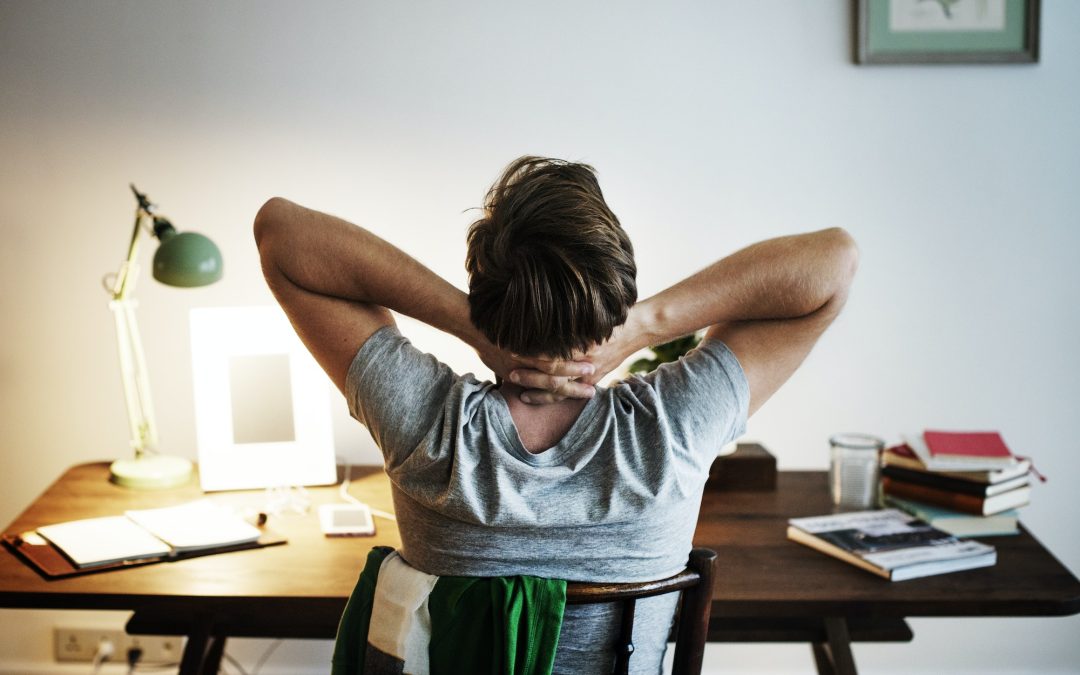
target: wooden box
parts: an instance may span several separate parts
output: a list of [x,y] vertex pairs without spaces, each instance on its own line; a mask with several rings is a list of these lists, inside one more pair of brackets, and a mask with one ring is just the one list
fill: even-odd
[[762,445],[754,443],[739,443],[735,452],[726,456],[716,457],[710,469],[710,475],[707,485],[708,489],[766,491],[775,490],[777,475],[776,459]]

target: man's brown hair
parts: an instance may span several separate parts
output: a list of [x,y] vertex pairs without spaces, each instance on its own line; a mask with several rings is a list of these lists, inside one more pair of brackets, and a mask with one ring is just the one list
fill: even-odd
[[605,201],[592,166],[555,159],[526,156],[513,161],[486,194],[483,217],[472,224],[468,230],[466,268],[469,275],[469,300],[471,321],[495,345],[521,355],[569,357],[574,350],[586,350],[610,337],[615,327],[622,324],[637,298],[636,269],[631,242]]

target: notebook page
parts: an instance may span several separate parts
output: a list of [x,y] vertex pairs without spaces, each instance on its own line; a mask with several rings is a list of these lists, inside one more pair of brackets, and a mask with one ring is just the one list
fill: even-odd
[[219,505],[207,498],[170,507],[127,511],[126,516],[132,521],[167,543],[178,551],[195,550],[256,541],[261,536],[261,531],[233,512],[230,508]]
[[166,555],[171,552],[171,547],[122,515],[73,521],[40,527],[37,532],[59,549],[79,568],[88,567],[126,560],[136,560]]

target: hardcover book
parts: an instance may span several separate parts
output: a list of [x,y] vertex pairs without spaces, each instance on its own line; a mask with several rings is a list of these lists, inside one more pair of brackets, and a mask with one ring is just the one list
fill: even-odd
[[977,516],[915,501],[886,495],[883,501],[887,506],[897,508],[918,518],[938,529],[958,537],[975,537],[1013,535],[1019,534],[1019,511],[1014,509],[990,516]]
[[881,468],[882,475],[897,480],[943,490],[985,498],[1004,493],[1029,484],[1028,477],[1024,475],[996,483],[983,483],[955,477],[947,474],[919,471],[891,465],[887,465]]
[[924,432],[923,437],[933,457],[938,458],[987,458],[996,459],[1007,462],[1013,458],[1012,454],[998,432],[952,432],[928,430]]
[[[923,434],[910,434],[903,437],[906,445],[911,448],[924,466],[931,471],[989,471],[1011,469],[1015,467],[1018,461],[1012,454],[1004,455],[996,454],[996,450],[987,450],[987,454],[952,454],[945,449],[978,447],[973,444],[955,444],[947,443],[937,446],[939,448],[936,452],[930,448]],[[942,434],[946,432],[927,432],[931,434]],[[959,434],[965,437],[969,434]]]
[[984,484],[994,484],[1014,479],[1023,476],[1028,476],[1032,469],[1031,461],[1026,458],[1018,458],[1015,464],[1004,469],[972,471],[932,471],[926,467],[913,450],[906,443],[886,449],[881,458],[885,466],[896,467]]
[[884,475],[881,480],[881,488],[883,493],[890,495],[939,506],[954,510],[981,516],[991,515],[1029,504],[1032,487],[1026,485],[995,495],[982,497],[894,479]]

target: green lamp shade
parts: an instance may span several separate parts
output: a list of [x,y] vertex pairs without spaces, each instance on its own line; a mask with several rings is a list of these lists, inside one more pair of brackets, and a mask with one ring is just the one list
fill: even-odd
[[194,287],[207,285],[222,279],[223,263],[220,249],[206,236],[192,232],[178,233],[171,229],[160,234],[161,243],[154,255],[153,264],[153,278],[167,285],[181,287]]

